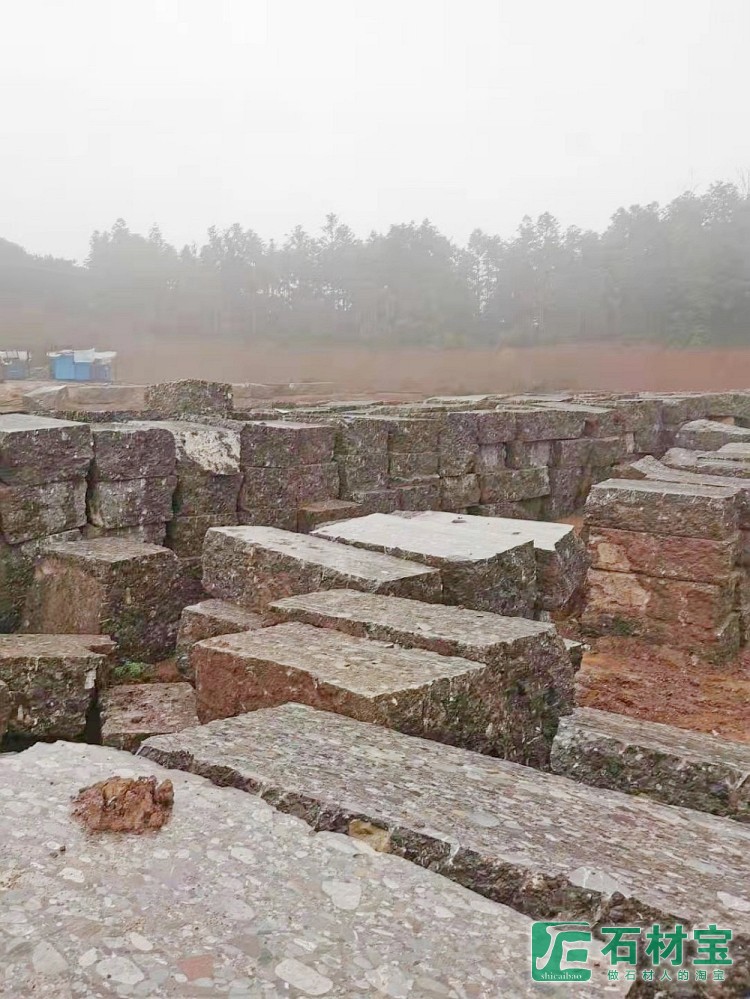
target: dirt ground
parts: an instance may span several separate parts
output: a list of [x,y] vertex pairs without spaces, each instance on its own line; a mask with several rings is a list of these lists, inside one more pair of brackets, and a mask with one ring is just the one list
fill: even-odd
[[397,392],[427,394],[575,390],[631,392],[737,389],[750,386],[750,350],[672,350],[646,346],[617,346],[590,344],[543,348],[512,348],[477,350],[433,350],[429,349],[371,350],[353,347],[285,350],[269,345],[242,346],[223,342],[144,342],[120,349],[117,371],[118,381],[151,382],[190,377],[199,377],[236,382],[285,382],[311,380],[333,382],[339,392]]

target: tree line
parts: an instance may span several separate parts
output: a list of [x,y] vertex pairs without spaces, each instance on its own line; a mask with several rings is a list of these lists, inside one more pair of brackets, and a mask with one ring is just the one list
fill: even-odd
[[134,233],[121,218],[108,230],[94,232],[85,264],[30,254],[16,244],[0,239],[0,339],[4,347],[86,345],[121,347],[138,337],[203,338],[315,346],[341,343],[383,346],[461,347],[596,341],[645,341],[688,346],[747,343],[750,326],[750,186],[717,181],[704,194],[686,192],[663,207],[656,203],[617,209],[604,232],[562,227],[551,214],[524,218],[511,239],[474,230],[465,246],[446,237],[429,220],[399,224],[361,239],[333,213],[316,235],[298,226],[282,241],[267,240],[238,223],[223,230],[211,228],[203,245],[171,246],[156,226],[146,235]]

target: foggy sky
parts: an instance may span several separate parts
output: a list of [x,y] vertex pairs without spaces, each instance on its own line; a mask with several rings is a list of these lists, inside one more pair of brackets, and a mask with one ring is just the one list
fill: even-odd
[[750,129],[747,125],[749,1],[741,0],[264,0],[4,0],[0,34],[2,156],[0,160],[0,235],[37,252],[84,258],[91,230],[106,228],[120,215],[138,232],[157,222],[175,244],[202,240],[207,226],[240,222],[266,236],[282,237],[297,222],[313,230],[334,210],[361,235],[395,222],[428,217],[450,236],[463,241],[475,226],[509,236],[523,215],[552,210],[564,223],[601,228],[618,205],[669,199],[688,187],[700,190],[716,178],[735,179],[750,168]]

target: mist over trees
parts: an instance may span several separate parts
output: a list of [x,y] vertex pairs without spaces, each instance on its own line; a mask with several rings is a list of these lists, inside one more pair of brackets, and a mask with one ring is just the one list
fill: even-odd
[[172,247],[155,226],[146,236],[132,232],[121,218],[108,231],[94,232],[85,264],[28,254],[18,246],[0,238],[0,341],[3,346],[122,346],[141,337],[260,342],[306,346],[342,344],[460,347],[596,341],[646,341],[679,346],[747,343],[750,330],[750,190],[719,181],[702,194],[687,192],[663,207],[655,203],[618,209],[603,233],[561,227],[551,214],[525,218],[509,240],[476,229],[464,247],[452,242],[428,221],[396,225],[361,239],[338,217],[330,214],[318,234],[297,227],[279,244],[237,224],[222,231],[211,227],[204,245]]

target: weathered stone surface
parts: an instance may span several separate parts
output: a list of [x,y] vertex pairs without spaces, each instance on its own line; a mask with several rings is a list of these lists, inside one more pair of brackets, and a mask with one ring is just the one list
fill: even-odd
[[306,503],[338,498],[340,485],[338,465],[334,462],[329,462],[325,464],[313,465],[302,465],[290,471],[294,488],[294,502],[296,506]]
[[491,410],[489,411],[481,411],[476,414],[478,433],[478,438],[480,445],[497,444],[511,442],[516,438],[516,413],[512,410]]
[[206,533],[210,528],[220,526],[233,526],[237,524],[237,515],[229,513],[205,514],[195,516],[177,516],[169,522],[166,529],[167,545],[181,558],[199,558],[202,553],[202,548]]
[[504,761],[441,745],[299,705],[289,704],[147,741],[140,750],[144,755],[262,795],[279,809],[305,818],[313,827],[345,831],[354,820],[370,823],[389,834],[391,850],[537,919],[583,919],[625,925],[659,922],[733,926],[739,990],[728,994],[741,997],[750,935],[750,828],[730,820],[588,786]]
[[552,441],[519,441],[508,443],[507,448],[507,468],[518,469],[537,467],[545,467],[551,464],[552,450]]
[[519,440],[531,441],[554,440],[569,438],[578,438],[584,436],[585,414],[580,407],[566,407],[562,404],[554,407],[525,408],[519,407],[515,412],[516,436]]
[[174,382],[163,383],[147,386],[145,397],[146,409],[158,416],[167,419],[191,415],[228,414],[232,407],[232,388],[231,384],[192,379],[187,379]]
[[483,444],[479,446],[476,456],[476,470],[478,474],[492,473],[506,467],[506,454],[512,445],[498,444],[487,445]]
[[464,510],[468,507],[479,503],[480,497],[480,487],[477,475],[470,474],[458,476],[442,477],[440,483],[440,508],[444,511],[455,511]]
[[405,453],[393,453],[389,455],[389,475],[391,479],[400,480],[409,480],[426,476],[432,476],[438,474],[439,464],[439,452],[423,452]]
[[[726,445],[716,451],[695,451],[682,448],[671,448],[663,456],[660,463],[661,467],[667,466],[669,470],[679,470],[709,476],[736,478],[741,479],[750,478],[750,449],[745,445]],[[655,470],[655,459],[650,459],[649,468]],[[726,449],[738,447],[743,449],[739,451]],[[641,468],[641,463],[636,463],[637,468]]]
[[49,543],[35,569],[23,616],[23,630],[29,633],[108,634],[117,642],[119,655],[125,658],[151,660],[165,657],[174,646],[180,612],[187,601],[180,563],[175,554],[166,548],[115,538],[102,538],[88,541]]
[[93,525],[108,528],[121,528],[169,521],[172,516],[172,500],[178,478],[173,475],[162,478],[152,477],[122,481],[90,480],[86,498],[88,518]]
[[750,822],[750,747],[704,734],[588,708],[577,708],[572,714],[562,719],[552,749],[551,766],[556,773],[596,786],[633,794],[644,794],[666,803],[713,813]]
[[439,449],[440,423],[434,419],[421,419],[403,416],[387,416],[383,414],[373,414],[364,418],[370,420],[379,421],[385,424],[388,434],[388,451],[392,454],[406,454],[427,453],[433,455],[437,453]]
[[209,599],[185,607],[181,614],[176,644],[177,665],[180,672],[193,682],[194,675],[190,665],[190,651],[197,642],[225,634],[233,634],[262,627],[264,623],[260,615],[223,600]]
[[676,447],[706,451],[715,450],[728,443],[735,442],[750,442],[750,429],[705,419],[699,419],[687,423],[680,427],[675,440]]
[[253,421],[243,424],[240,440],[240,463],[243,469],[251,467],[266,467],[285,468],[298,465],[320,465],[333,461],[335,427],[323,424],[311,424],[280,421]]
[[[479,446],[480,430],[480,414],[470,411],[448,411],[441,414],[438,422],[439,430],[438,444],[439,458],[439,471],[442,476],[459,476],[476,472],[476,458]],[[485,443],[490,443],[493,436],[489,426],[485,425]]]
[[327,499],[310,503],[303,503],[297,510],[297,530],[303,533],[310,533],[320,526],[340,520],[358,516],[362,511],[361,506],[351,501],[332,499]]
[[[530,982],[528,958],[530,919],[397,857],[375,851],[363,841],[327,833],[312,835],[302,820],[278,813],[256,797],[232,788],[217,788],[192,775],[165,771],[149,761],[100,746],[39,746],[0,762],[0,865],[8,872],[12,886],[5,893],[0,939],[5,956],[0,981],[16,995],[59,999],[74,995],[196,996],[226,993],[233,997],[317,996],[344,999],[363,993],[430,999],[463,995],[478,999],[530,999],[540,991]],[[90,835],[71,818],[69,799],[79,788],[116,775],[172,781],[174,804],[171,820],[151,836]],[[625,994],[624,983],[607,983],[602,962],[593,982],[545,986],[545,995],[575,999]],[[25,926],[24,947],[18,947],[18,926]],[[49,848],[50,843],[66,845],[63,854]],[[460,947],[446,949],[446,939],[460,942]]]
[[176,455],[174,438],[168,429],[156,425],[144,427],[134,426],[128,423],[92,424],[93,459],[90,471],[95,479],[115,481],[148,478],[164,478],[175,474]]
[[467,535],[513,542],[532,542],[536,565],[537,595],[537,609],[550,611],[562,609],[584,585],[590,561],[585,545],[570,525],[536,521],[472,515],[451,516],[440,512],[431,511],[415,514],[405,512],[397,515],[412,522],[429,524],[443,532],[458,537]]
[[190,683],[172,683],[131,684],[113,686],[103,692],[100,698],[102,744],[133,752],[147,738],[153,735],[175,732],[198,724],[195,690]]
[[266,527],[213,528],[206,534],[203,557],[203,586],[213,596],[235,602],[251,610],[260,610],[275,599],[317,589],[350,588],[427,600],[433,602],[442,599],[441,574],[435,569],[379,553],[363,551],[313,535],[301,535]]
[[339,466],[342,498],[352,498],[354,493],[381,489],[385,486],[388,478],[388,427],[384,422],[353,416],[344,416],[335,420],[335,458]]
[[82,527],[86,521],[86,479],[70,479],[62,481],[52,481],[44,485],[14,486],[0,485],[0,527],[6,543],[17,544]]
[[396,495],[397,509],[410,510],[423,510],[436,509],[440,504],[441,489],[439,476],[429,476],[418,479],[414,479],[407,482],[395,482],[393,491]]
[[682,482],[633,481],[621,479],[611,479],[592,487],[584,511],[589,526],[615,528],[653,534],[724,540],[733,538],[738,529],[738,489],[721,486],[712,487]]
[[[491,739],[485,732],[486,743],[474,746],[516,761],[545,768],[551,739],[556,730],[559,716],[573,709],[573,665],[566,648],[552,625],[480,612],[346,590],[331,590],[291,597],[271,604],[268,611],[271,622],[296,622],[340,631],[347,634],[483,663],[490,667],[494,677],[496,709],[504,719],[501,731],[496,726]],[[476,717],[477,729],[481,729],[483,710]]]
[[91,635],[44,634],[40,635],[0,635],[0,680],[7,688],[10,704],[8,731],[9,735],[41,739],[82,739],[97,688],[106,682],[113,643],[106,637]]
[[590,464],[593,442],[590,438],[580,438],[578,439],[551,441],[551,459],[550,464],[555,467],[580,469]]
[[9,545],[0,539],[0,632],[13,632],[19,629],[27,591],[32,581],[35,561],[41,550],[48,542],[56,540],[69,541],[80,539],[82,533],[78,530],[74,530],[51,537],[44,537],[17,545]]
[[485,472],[479,476],[481,502],[489,504],[528,499],[544,496],[550,494],[550,483],[548,469],[544,467],[498,470],[494,472]]
[[0,416],[0,482],[15,486],[45,485],[51,482],[85,477],[92,457],[92,449],[90,428],[85,424],[26,414],[13,413]]
[[532,540],[507,536],[498,537],[486,532],[458,532],[452,528],[450,515],[437,514],[435,519],[411,518],[385,514],[375,514],[322,527],[315,532],[315,536],[373,551],[393,555],[436,567],[441,573],[444,602],[474,609],[514,615],[532,616],[536,594],[536,570]]
[[590,528],[588,545],[594,569],[627,573],[643,573],[649,576],[709,583],[728,579],[736,570],[740,555],[740,535],[721,541],[665,535],[654,535],[608,528]]
[[87,523],[82,530],[82,534],[85,539],[90,540],[105,537],[111,537],[157,545],[161,545],[165,543],[167,527],[165,522],[146,524],[120,528],[104,528]]
[[0,681],[0,743],[7,732],[10,716],[13,708],[13,701],[9,687],[4,681]]

